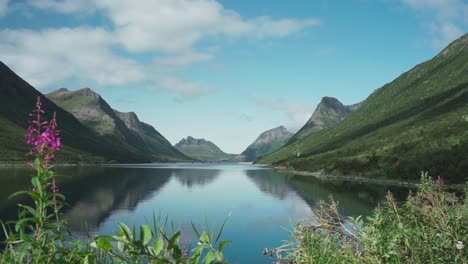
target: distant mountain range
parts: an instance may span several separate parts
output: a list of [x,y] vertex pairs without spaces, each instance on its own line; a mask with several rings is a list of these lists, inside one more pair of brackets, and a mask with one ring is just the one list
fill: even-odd
[[[355,106],[343,107],[334,100],[329,100],[341,110],[332,115],[335,120],[344,119],[337,124],[317,121],[313,117],[291,140],[287,145],[275,152],[259,160],[262,163],[285,166],[299,170],[322,171],[337,175],[345,174],[405,179],[418,179],[422,171],[428,171],[431,176],[441,176],[449,181],[464,181],[468,175],[468,159],[467,155],[468,143],[468,33],[452,43],[432,59],[416,66],[393,81],[376,90],[354,111]],[[323,127],[323,130],[308,129],[311,128]],[[331,128],[326,124],[332,124]]]
[[293,133],[289,132],[284,126],[281,126],[268,130],[260,134],[258,138],[241,153],[244,157],[244,161],[253,161],[260,157],[271,153],[277,150],[283,146],[293,135]]
[[[41,97],[44,109],[47,114],[57,112],[58,123],[64,145],[57,157],[57,162],[70,163],[128,162],[175,161],[192,160],[171,146],[169,142],[150,126],[143,123],[134,123],[138,119],[125,118],[126,114],[122,114],[122,120],[100,96],[88,88],[72,92],[63,88],[45,96],[38,91],[16,74],[4,64],[0,62],[0,146],[0,161],[9,163],[21,162],[31,159],[26,156],[29,147],[24,143],[24,137],[29,118],[29,114],[33,109],[37,96]],[[133,125],[127,127],[126,122]]]
[[224,152],[216,145],[212,142],[204,139],[197,139],[190,136],[183,139],[176,144],[175,148],[186,155],[197,160],[202,161],[240,161],[243,159],[239,155],[233,154],[229,154]]

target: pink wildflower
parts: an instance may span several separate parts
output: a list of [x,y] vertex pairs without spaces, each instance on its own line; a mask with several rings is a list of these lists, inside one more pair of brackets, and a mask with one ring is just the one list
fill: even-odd
[[27,131],[28,131],[26,135],[25,140],[27,144],[31,145],[30,154],[31,154],[37,157],[41,157],[44,162],[41,164],[44,170],[49,168],[49,163],[55,156],[54,154],[56,150],[59,150],[61,146],[61,140],[59,136],[59,131],[55,128],[57,128],[56,118],[56,114],[54,111],[53,117],[51,121],[44,120],[42,116],[43,112],[40,97],[37,97],[36,107],[33,111],[33,114],[29,115],[35,118],[30,122]]
[[439,175],[438,178],[435,182],[435,184],[438,188],[439,187],[441,186],[444,185],[444,181]]

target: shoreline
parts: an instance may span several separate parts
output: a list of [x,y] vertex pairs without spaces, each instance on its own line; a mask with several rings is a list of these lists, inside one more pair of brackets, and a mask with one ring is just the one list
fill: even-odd
[[[343,181],[361,183],[368,183],[373,184],[394,186],[414,188],[418,188],[419,183],[401,180],[383,179],[368,178],[360,176],[349,175],[339,176],[321,173],[322,172],[301,171],[288,169],[287,167],[273,166],[272,168],[277,171],[285,173],[290,173],[294,175],[309,177],[313,177],[317,179],[328,181]],[[447,188],[452,189],[463,190],[465,185],[466,184],[461,183],[459,184],[448,184],[444,186]]]

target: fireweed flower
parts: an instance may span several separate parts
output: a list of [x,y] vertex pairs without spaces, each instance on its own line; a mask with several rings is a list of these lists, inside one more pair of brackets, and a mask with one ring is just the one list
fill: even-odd
[[43,162],[41,163],[42,169],[46,170],[49,169],[49,164],[51,160],[55,157],[55,151],[60,149],[61,145],[61,139],[59,136],[59,132],[57,129],[56,117],[56,113],[54,112],[52,120],[48,121],[43,118],[42,115],[43,113],[41,101],[39,96],[36,103],[36,107],[30,115],[33,119],[29,123],[25,140],[27,144],[31,145],[30,154],[38,158]]
[[413,197],[413,192],[410,190],[409,190],[407,199],[408,198],[409,199]]
[[439,175],[438,178],[435,182],[435,185],[439,187],[443,185],[444,185],[444,181]]
[[391,201],[393,206],[395,207],[396,205],[396,201],[393,195],[390,191],[391,190],[388,190],[386,196],[387,200]]

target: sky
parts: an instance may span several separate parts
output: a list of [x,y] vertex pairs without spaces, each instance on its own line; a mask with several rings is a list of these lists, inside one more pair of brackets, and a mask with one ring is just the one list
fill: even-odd
[[374,90],[391,81],[414,66],[433,57],[448,44],[468,31],[468,0],[322,0],[142,0],[136,1],[114,0],[0,0],[0,60],[40,91],[46,93],[62,87],[73,90],[88,87],[96,91],[116,110],[136,112],[141,120],[152,125],[173,144],[188,136],[210,140],[229,153],[240,153],[264,131],[282,125],[293,131],[298,130],[308,119],[323,96],[334,96],[346,105],[362,101]]

